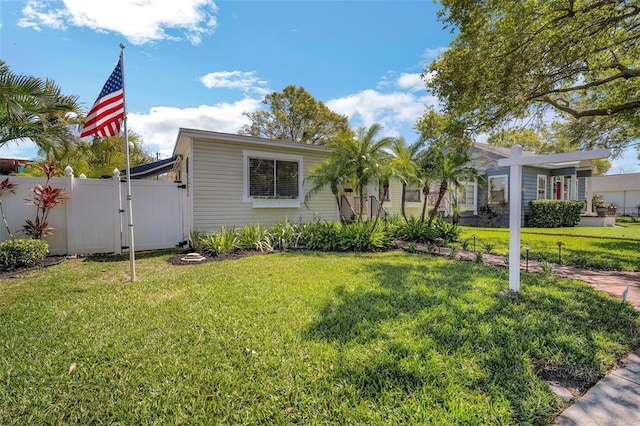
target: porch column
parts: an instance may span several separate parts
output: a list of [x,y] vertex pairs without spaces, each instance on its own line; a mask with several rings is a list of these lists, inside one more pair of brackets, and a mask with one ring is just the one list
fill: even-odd
[[585,181],[586,203],[586,214],[590,216],[593,212],[592,199],[592,193],[591,176],[587,176],[589,177],[585,177]]

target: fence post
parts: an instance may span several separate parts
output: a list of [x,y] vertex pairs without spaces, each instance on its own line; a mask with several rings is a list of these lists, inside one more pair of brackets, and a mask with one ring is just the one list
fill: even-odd
[[64,169],[65,173],[64,190],[70,198],[65,202],[66,230],[66,251],[67,255],[71,255],[75,254],[76,245],[74,240],[75,236],[74,224],[77,222],[74,219],[74,198],[73,193],[75,184],[73,170],[69,165]]
[[120,171],[116,168],[113,172],[113,201],[116,208],[115,214],[116,216],[114,222],[114,242],[115,240],[114,252],[119,255],[122,254],[122,215],[123,211],[122,206],[122,202],[120,178]]

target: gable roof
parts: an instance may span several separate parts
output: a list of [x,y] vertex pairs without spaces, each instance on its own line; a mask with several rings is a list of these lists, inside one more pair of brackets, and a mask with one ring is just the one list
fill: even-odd
[[250,136],[235,134],[202,130],[184,128],[180,128],[178,134],[172,155],[175,156],[179,154],[183,145],[190,139],[212,140],[232,143],[247,144],[277,148],[285,148],[297,151],[317,152],[330,153],[329,149],[324,146],[299,143],[288,141],[276,140]]

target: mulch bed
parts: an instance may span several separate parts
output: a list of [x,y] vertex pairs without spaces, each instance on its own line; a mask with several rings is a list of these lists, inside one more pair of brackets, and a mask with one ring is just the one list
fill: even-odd
[[26,273],[52,266],[60,264],[66,261],[68,259],[64,256],[47,256],[35,266],[27,268],[23,268],[10,271],[4,271],[0,272],[0,280],[19,277]]

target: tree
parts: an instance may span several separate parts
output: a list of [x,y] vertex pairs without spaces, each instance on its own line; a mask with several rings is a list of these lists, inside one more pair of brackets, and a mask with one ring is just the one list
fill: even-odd
[[479,176],[475,168],[468,166],[469,160],[469,155],[467,150],[459,150],[455,149],[445,153],[443,157],[442,161],[438,162],[438,167],[434,172],[440,184],[437,198],[434,206],[429,215],[428,225],[431,226],[441,202],[450,186],[456,188],[466,181],[470,181],[477,180]]
[[[46,161],[54,160],[59,164],[72,167],[76,174],[84,174],[88,177],[96,178],[104,176],[111,176],[115,167],[124,171],[126,164],[124,140],[122,135],[107,137],[93,137],[90,141],[79,139],[61,141],[51,146],[49,153],[40,152],[46,157]],[[129,129],[128,138],[130,146],[130,166],[152,163],[155,159],[152,155],[145,151],[142,145],[142,137]]]
[[439,13],[440,20],[458,33],[448,49],[424,72],[430,76],[427,84],[443,103],[445,111],[456,115],[473,124],[475,130],[499,126],[518,118],[535,117],[542,123],[549,109],[563,119],[569,119],[578,127],[588,123],[606,140],[608,129],[625,125],[627,141],[640,136],[640,80],[640,10],[637,1],[619,0],[527,0],[515,1],[493,0],[442,0],[443,9]]
[[307,176],[306,181],[310,182],[312,186],[305,196],[305,204],[307,204],[311,197],[319,192],[323,189],[328,186],[333,194],[337,207],[340,212],[340,218],[342,223],[347,223],[347,218],[342,214],[341,207],[341,198],[344,194],[343,189],[350,181],[350,177],[345,169],[345,165],[330,156],[325,162],[317,165],[310,170],[310,174]]
[[0,60],[0,146],[12,141],[31,140],[44,152],[49,152],[53,144],[66,140],[72,140],[77,137],[73,133],[73,126],[77,124],[80,110],[77,100],[77,96],[69,96],[63,95],[60,88],[50,79],[43,80],[32,76],[14,74],[6,63]]
[[274,92],[264,97],[262,104],[269,105],[270,111],[264,110],[243,114],[249,118],[250,123],[241,127],[238,134],[317,145],[325,145],[334,140],[342,134],[352,134],[347,117],[333,112],[323,103],[318,101],[302,87],[290,85],[281,92]]
[[[466,128],[467,123],[453,114],[436,112],[433,108],[429,108],[420,120],[416,123],[415,128],[420,134],[422,139],[428,142],[429,146],[419,162],[424,175],[432,181],[439,182],[438,195],[434,207],[429,214],[428,225],[432,224],[442,200],[451,185],[458,188],[462,182],[479,179],[479,175],[475,168],[468,166],[469,160],[469,151],[473,142]],[[424,221],[427,193],[425,193],[425,202],[422,215]],[[430,190],[428,184],[424,191]]]
[[387,150],[390,146],[394,138],[386,137],[378,139],[378,135],[383,130],[381,125],[374,123],[368,128],[361,126],[357,129],[355,138],[343,137],[330,145],[332,152],[329,161],[336,161],[354,183],[355,189],[359,197],[359,211],[361,216],[364,209],[364,189],[369,183],[380,180],[383,164],[391,159]]
[[401,137],[394,140],[391,146],[391,150],[393,158],[390,162],[390,174],[401,182],[402,187],[401,194],[401,215],[406,219],[405,203],[406,188],[408,184],[421,182],[417,162],[420,152],[425,143],[420,140],[409,145],[408,146],[404,138]]

